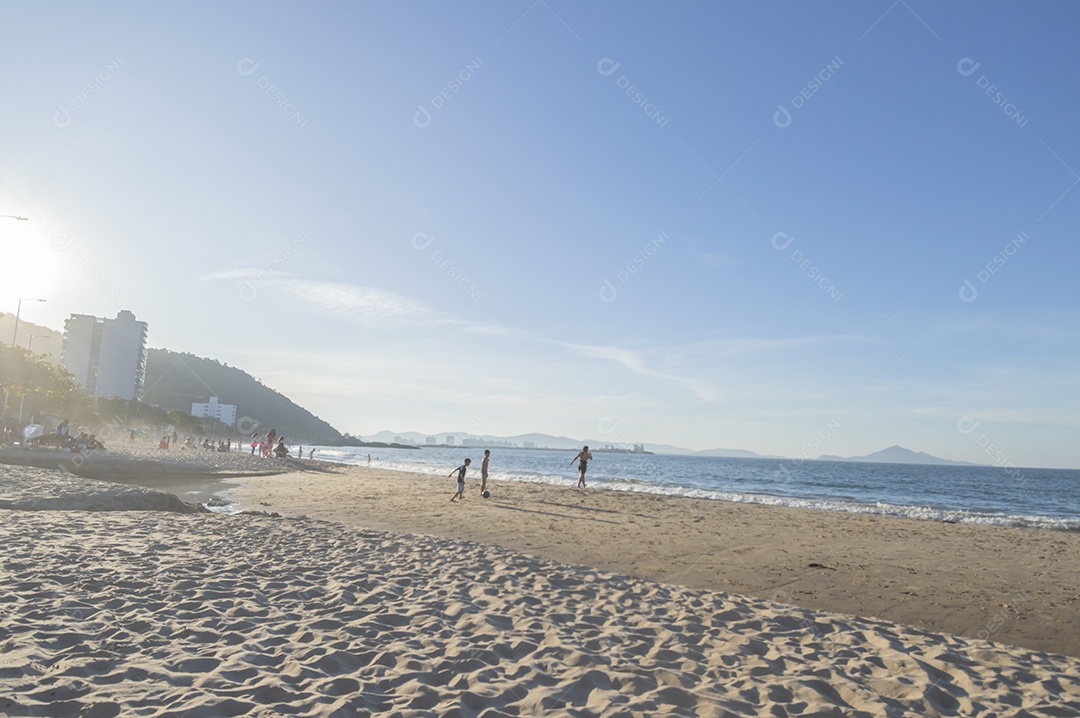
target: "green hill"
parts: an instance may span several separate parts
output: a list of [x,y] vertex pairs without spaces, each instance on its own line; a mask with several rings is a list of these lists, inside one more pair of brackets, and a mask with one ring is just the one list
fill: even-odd
[[192,403],[203,403],[216,396],[221,404],[235,404],[237,408],[237,433],[247,435],[256,431],[264,433],[272,428],[292,441],[308,443],[340,443],[343,435],[328,423],[240,369],[223,364],[216,360],[160,349],[148,349],[143,401],[169,409],[174,408],[190,412]]

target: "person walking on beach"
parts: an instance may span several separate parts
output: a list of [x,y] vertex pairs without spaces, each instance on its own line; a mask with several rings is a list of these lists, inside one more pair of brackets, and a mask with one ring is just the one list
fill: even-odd
[[481,481],[482,479],[480,490],[481,495],[485,494],[488,475],[488,471],[490,455],[490,450],[484,450],[484,456],[481,467]]
[[456,471],[458,475],[457,482],[457,491],[450,500],[452,502],[458,499],[464,500],[464,479],[467,468],[471,462],[470,458],[466,458],[461,466],[448,474],[448,476],[453,476],[454,472]]
[[585,477],[587,468],[587,464],[593,457],[589,450],[589,448],[586,444],[581,452],[578,453],[571,462],[571,466],[576,460],[579,464],[579,480],[577,486],[579,488],[585,488],[586,486]]

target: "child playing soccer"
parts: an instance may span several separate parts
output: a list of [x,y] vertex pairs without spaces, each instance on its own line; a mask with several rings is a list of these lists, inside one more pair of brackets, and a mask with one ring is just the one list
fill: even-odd
[[457,491],[450,500],[452,502],[458,499],[464,500],[464,479],[467,468],[471,462],[470,458],[466,458],[462,466],[451,472],[447,476],[453,476],[455,470],[458,474],[457,483]]

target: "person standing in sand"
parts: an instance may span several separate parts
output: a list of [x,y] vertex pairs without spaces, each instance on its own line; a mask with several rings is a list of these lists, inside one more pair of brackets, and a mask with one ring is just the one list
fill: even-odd
[[448,474],[448,476],[453,476],[455,470],[458,474],[457,483],[457,493],[449,500],[452,502],[458,499],[464,500],[464,479],[467,468],[472,461],[467,457],[464,461],[463,465]]
[[488,477],[488,471],[490,455],[490,450],[484,450],[484,456],[481,467],[481,479],[482,481],[480,489],[481,496],[486,490],[486,484]]
[[589,451],[589,447],[586,444],[581,452],[578,453],[571,462],[571,466],[576,460],[579,464],[579,480],[577,486],[579,488],[586,488],[585,477],[587,468],[587,464],[593,457]]

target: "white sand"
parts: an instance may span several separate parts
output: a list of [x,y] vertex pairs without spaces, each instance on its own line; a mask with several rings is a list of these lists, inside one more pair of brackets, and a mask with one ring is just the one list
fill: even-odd
[[[835,614],[801,610],[762,600],[619,577],[478,544],[363,530],[313,520],[136,511],[2,511],[0,515],[0,714],[59,716],[347,716],[376,714],[458,716],[537,715],[831,715],[844,716],[969,715],[1080,715],[1080,661]],[[0,489],[6,485],[25,470],[0,466]],[[44,491],[52,478],[33,476]]]

